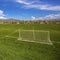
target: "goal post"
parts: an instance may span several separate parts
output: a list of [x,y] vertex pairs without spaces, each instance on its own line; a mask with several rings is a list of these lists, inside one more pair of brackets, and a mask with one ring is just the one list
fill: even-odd
[[50,32],[49,31],[37,30],[20,30],[19,32],[19,36],[18,40],[26,41],[31,42],[41,43],[46,44],[52,44],[52,43],[50,39]]

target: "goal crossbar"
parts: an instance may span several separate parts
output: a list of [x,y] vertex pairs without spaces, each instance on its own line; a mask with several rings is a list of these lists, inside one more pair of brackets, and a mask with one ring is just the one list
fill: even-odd
[[48,32],[50,31],[38,30],[19,30],[22,31],[31,31],[42,32]]

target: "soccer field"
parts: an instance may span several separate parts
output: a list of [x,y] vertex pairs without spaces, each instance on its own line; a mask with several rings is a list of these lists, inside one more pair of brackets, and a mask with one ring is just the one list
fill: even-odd
[[[42,24],[44,25],[36,24],[3,24],[5,25],[0,25],[0,60],[60,60],[60,25],[57,25],[51,24],[52,25],[48,24]],[[40,38],[40,37],[39,37],[41,33],[40,32],[36,33],[38,32],[33,32],[33,30],[36,31],[49,31],[50,35],[50,40],[52,44],[53,45],[47,44],[43,44],[49,42],[50,43],[48,39],[47,41],[47,38],[45,38],[46,37],[46,33],[43,33],[44,37],[44,38],[42,38],[41,39],[42,40],[39,40]],[[31,40],[34,41],[34,37],[35,38],[35,42],[31,42],[30,41]],[[24,34],[22,30],[26,31],[25,30],[29,32],[24,32]],[[45,43],[38,43],[36,42],[41,42],[42,41]],[[29,41],[28,41],[21,41],[25,39],[25,40],[29,40]],[[32,32],[30,31],[28,30],[32,30]],[[20,37],[23,36],[23,38]],[[20,40],[18,40],[19,37]],[[44,39],[46,39],[44,41],[43,39]],[[36,41],[37,39],[38,41]]]

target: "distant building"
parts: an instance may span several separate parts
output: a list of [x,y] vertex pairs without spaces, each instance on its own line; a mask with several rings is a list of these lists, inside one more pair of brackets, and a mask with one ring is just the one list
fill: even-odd
[[60,22],[56,22],[56,24],[60,24]]
[[0,22],[0,24],[3,24],[3,22]]
[[40,23],[41,24],[45,24],[42,20]]
[[17,24],[20,24],[18,21]]
[[45,21],[41,20],[19,20],[11,19],[8,19],[4,20],[0,20],[0,24],[60,24],[60,20],[43,20]]

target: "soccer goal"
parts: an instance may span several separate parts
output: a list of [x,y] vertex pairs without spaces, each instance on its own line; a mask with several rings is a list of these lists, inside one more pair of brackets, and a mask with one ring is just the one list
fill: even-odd
[[33,42],[45,44],[52,44],[52,43],[50,39],[50,32],[49,31],[37,30],[19,30],[19,36],[18,40],[27,41],[29,42]]

